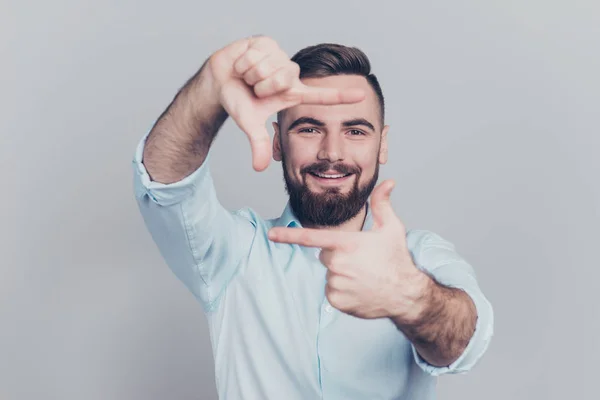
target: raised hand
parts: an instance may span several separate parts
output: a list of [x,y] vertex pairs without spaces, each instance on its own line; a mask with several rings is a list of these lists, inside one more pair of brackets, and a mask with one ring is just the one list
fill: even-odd
[[331,305],[343,312],[362,318],[396,317],[409,321],[417,319],[421,313],[419,300],[431,281],[429,277],[415,266],[406,243],[406,230],[404,225],[394,212],[390,200],[390,195],[394,185],[393,181],[388,180],[383,182],[374,189],[371,198],[371,210],[374,220],[373,229],[369,231],[353,232],[334,231],[323,229],[289,228],[278,227],[270,230],[269,238],[276,242],[321,248],[319,259],[327,269],[326,295]]
[[271,156],[271,147],[270,138],[265,126],[267,119],[276,112],[302,103],[313,104],[341,104],[358,102],[364,99],[365,93],[360,89],[338,90],[339,89],[310,87],[302,83],[299,78],[299,66],[289,58],[273,39],[263,36],[259,36],[236,41],[213,54],[209,60],[209,67],[219,93],[221,104],[236,123],[247,135],[251,145],[254,169],[258,171],[264,170],[268,166]]

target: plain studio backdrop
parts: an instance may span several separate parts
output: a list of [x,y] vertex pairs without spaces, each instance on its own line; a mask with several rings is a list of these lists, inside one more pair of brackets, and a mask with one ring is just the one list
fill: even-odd
[[[239,38],[261,33],[275,38],[290,56],[302,47],[326,41],[361,47],[370,58],[386,95],[391,160],[382,168],[382,177],[396,179],[393,206],[409,228],[429,229],[452,241],[475,268],[481,287],[493,304],[496,317],[495,334],[488,352],[470,374],[439,378],[439,399],[597,399],[592,382],[598,371],[599,300],[600,146],[600,2],[590,1],[341,1],[84,1],[2,1],[0,11],[0,135],[0,165],[3,192],[0,202],[0,398],[10,400],[41,399],[80,400],[216,399],[212,354],[203,310],[165,265],[143,224],[133,197],[131,160],[136,145],[180,87],[213,51]],[[280,164],[273,162],[264,174],[252,171],[249,143],[230,119],[215,142],[212,166],[220,199],[228,209],[250,206],[267,219],[280,215],[286,201]]]

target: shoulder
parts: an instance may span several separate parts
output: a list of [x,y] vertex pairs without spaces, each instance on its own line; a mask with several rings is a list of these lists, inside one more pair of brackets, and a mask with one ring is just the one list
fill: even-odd
[[243,219],[247,221],[253,225],[257,230],[266,231],[275,226],[280,218],[275,218],[267,219],[263,217],[254,209],[250,207],[242,207],[232,212],[235,216]]
[[473,268],[470,264],[462,255],[457,252],[456,247],[454,243],[435,232],[419,229],[407,230],[407,245],[415,264],[420,268],[427,270],[431,273],[438,273],[435,271],[453,271],[452,273],[459,271],[473,276],[474,272]]
[[412,229],[407,232],[407,246],[412,256],[416,263],[433,267],[438,267],[449,263],[464,262],[463,257],[457,253],[455,244],[439,234],[428,230],[418,229]]
[[439,234],[435,232],[429,230],[421,229],[409,229],[406,233],[406,238],[408,245],[409,249],[421,249],[428,246],[439,246],[448,248],[454,250],[454,244]]

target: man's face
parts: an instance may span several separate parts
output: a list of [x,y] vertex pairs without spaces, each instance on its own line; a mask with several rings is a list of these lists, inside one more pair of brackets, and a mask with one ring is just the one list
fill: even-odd
[[337,226],[354,217],[360,212],[377,182],[379,166],[387,161],[387,126],[382,127],[378,99],[365,77],[356,75],[341,75],[322,78],[302,79],[306,85],[339,88],[362,88],[368,96],[360,103],[341,105],[299,105],[286,110],[279,126],[274,122],[275,135],[273,147],[274,160],[282,161],[284,178],[292,209],[302,225],[321,226]]

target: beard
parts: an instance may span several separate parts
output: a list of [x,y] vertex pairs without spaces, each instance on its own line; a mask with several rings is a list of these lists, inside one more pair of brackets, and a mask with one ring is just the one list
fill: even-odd
[[[351,167],[341,164],[333,164],[326,161],[315,163],[303,168],[300,172],[303,178],[303,182],[295,182],[288,173],[285,156],[282,152],[282,167],[286,191],[289,196],[290,206],[296,217],[302,225],[336,227],[358,215],[358,214],[366,203],[378,180],[379,164],[377,164],[373,176],[366,184],[360,187],[359,182],[363,171],[357,167]],[[306,182],[306,175],[310,173],[323,173],[329,170],[341,174],[353,174],[354,183],[349,192],[345,194],[341,192],[339,187],[325,188],[323,192],[319,193],[312,192]]]

